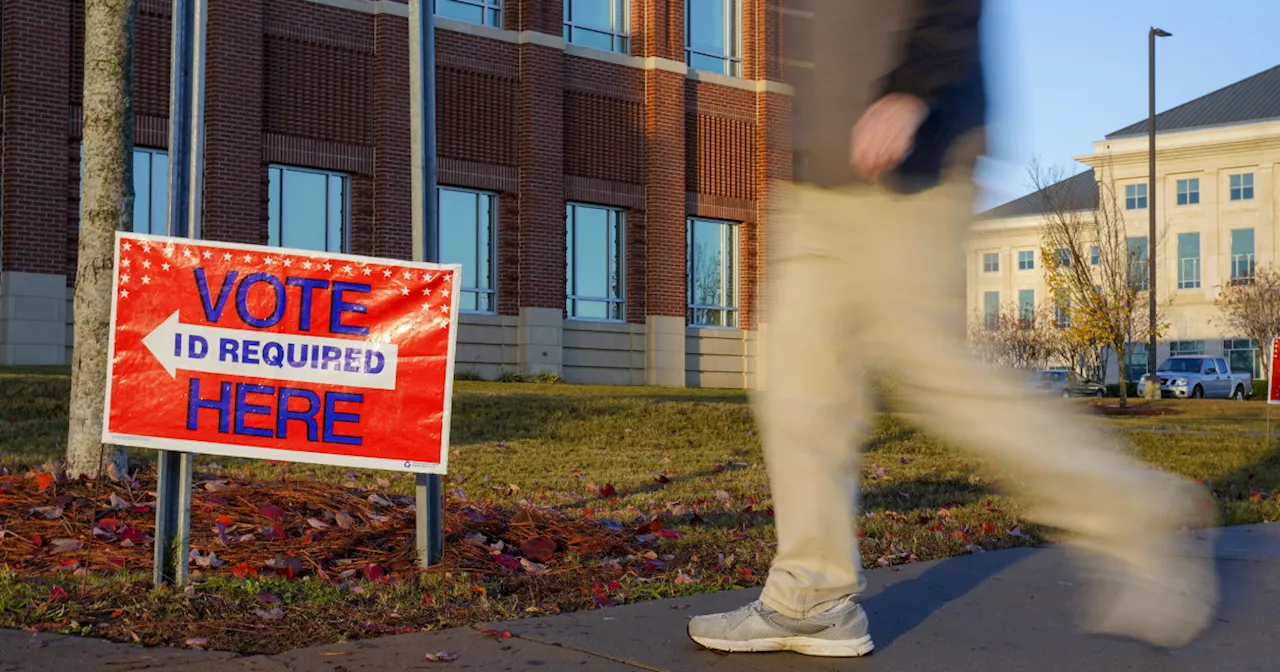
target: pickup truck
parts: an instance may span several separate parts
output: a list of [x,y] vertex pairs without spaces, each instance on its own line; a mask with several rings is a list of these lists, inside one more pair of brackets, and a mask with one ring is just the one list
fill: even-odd
[[[1224,358],[1204,356],[1175,356],[1167,359],[1157,368],[1156,375],[1159,379],[1162,398],[1215,398],[1243,400],[1252,397],[1252,378],[1250,373],[1233,373]],[[1149,374],[1143,376],[1139,384],[1140,391],[1149,379]]]

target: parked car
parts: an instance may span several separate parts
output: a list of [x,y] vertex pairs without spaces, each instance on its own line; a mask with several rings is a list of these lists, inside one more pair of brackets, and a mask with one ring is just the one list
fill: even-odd
[[[1159,380],[1162,398],[1215,398],[1245,400],[1253,396],[1252,377],[1250,373],[1233,373],[1226,359],[1219,357],[1197,356],[1175,356],[1167,359],[1157,367],[1156,375]],[[1145,386],[1151,375],[1147,373],[1140,381],[1140,391]]]
[[1043,370],[1031,375],[1030,384],[1034,392],[1042,394],[1049,394],[1065,397],[1105,397],[1106,389],[1104,385],[1084,378],[1072,371],[1060,370]]

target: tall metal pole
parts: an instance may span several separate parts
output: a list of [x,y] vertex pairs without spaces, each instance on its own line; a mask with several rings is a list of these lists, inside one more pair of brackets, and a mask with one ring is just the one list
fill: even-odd
[[1157,256],[1156,251],[1157,223],[1156,128],[1156,95],[1155,90],[1156,56],[1156,38],[1168,36],[1172,34],[1152,26],[1149,31],[1149,118],[1148,122],[1149,152],[1148,208],[1149,214],[1148,258],[1149,278],[1149,338],[1147,358],[1148,380],[1148,396],[1154,396],[1159,384],[1156,379],[1158,335],[1157,324]]
[[[204,123],[203,119],[207,14],[207,0],[173,0],[167,232],[170,236],[199,238],[201,230]],[[156,586],[171,582],[183,586],[188,580],[192,478],[192,454],[160,450],[158,457],[157,503],[153,579]]]
[[[413,229],[420,237],[418,244],[422,261],[439,262],[439,240],[437,216],[435,66],[433,3],[429,0],[410,0],[410,70],[413,213]],[[438,563],[442,555],[443,537],[442,528],[443,498],[441,476],[418,474],[415,481],[415,537],[420,566],[426,567]]]

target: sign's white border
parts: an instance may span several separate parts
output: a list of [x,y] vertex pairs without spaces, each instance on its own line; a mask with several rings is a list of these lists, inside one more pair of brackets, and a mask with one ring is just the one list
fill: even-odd
[[[321,464],[338,466],[431,474],[446,474],[448,461],[453,387],[456,357],[461,269],[461,264],[443,264],[266,246],[163,236],[116,231],[115,239],[107,371],[102,438],[104,443],[148,449],[165,450],[231,457]],[[418,462],[327,453],[297,451],[210,442],[121,434],[110,431],[110,419],[119,291],[120,244],[123,239],[175,245],[195,245],[204,247],[313,257],[319,259],[379,264],[384,266],[437,271],[452,271],[449,336],[441,434],[440,463]]]

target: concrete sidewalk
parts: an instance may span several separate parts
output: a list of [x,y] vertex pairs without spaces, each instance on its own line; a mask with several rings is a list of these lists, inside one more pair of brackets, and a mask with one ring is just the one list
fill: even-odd
[[[237,657],[225,653],[143,648],[47,634],[34,639],[26,632],[0,631],[0,671],[161,670],[227,672],[273,671],[334,672],[458,669],[515,672],[620,672],[653,671],[692,672],[710,669],[749,672],[770,670],[835,671],[917,670],[964,672],[1119,670],[1219,671],[1280,669],[1280,650],[1275,624],[1280,618],[1280,524],[1223,529],[1206,553],[1216,556],[1223,583],[1223,600],[1217,624],[1194,644],[1177,651],[1157,650],[1131,642],[1081,634],[1074,621],[1082,585],[1062,547],[990,553],[870,572],[864,603],[870,615],[877,652],[863,659],[816,659],[787,654],[748,654],[724,656],[702,650],[687,639],[683,630],[689,616],[735,608],[755,597],[755,591],[739,591],[432,633],[419,633],[296,651],[273,656]],[[458,654],[454,663],[431,663],[423,655],[441,651]],[[512,639],[492,640],[478,634],[485,627],[511,631]]]

